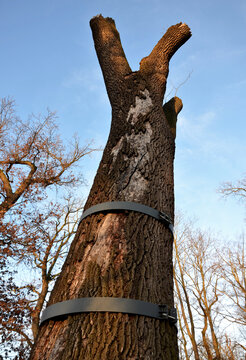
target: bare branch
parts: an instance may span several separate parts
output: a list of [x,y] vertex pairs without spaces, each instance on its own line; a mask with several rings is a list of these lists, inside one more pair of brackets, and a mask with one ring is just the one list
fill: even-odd
[[236,197],[240,199],[238,200],[244,201],[244,200],[246,197],[246,177],[243,177],[243,178],[235,183],[229,182],[222,183],[222,184],[218,190],[219,193],[225,197],[229,196],[231,195]]

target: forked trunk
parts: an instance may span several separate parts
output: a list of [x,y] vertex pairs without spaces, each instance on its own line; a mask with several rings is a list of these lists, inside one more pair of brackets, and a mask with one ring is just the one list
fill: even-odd
[[[108,141],[88,199],[85,206],[85,210],[96,204],[119,201],[140,203],[165,212],[173,222],[174,214],[173,168],[175,145],[175,134],[177,114],[182,109],[182,101],[175,97],[162,107],[170,58],[175,52],[191,35],[188,26],[181,23],[171,27],[157,44],[149,56],[141,60],[139,72],[132,72],[126,59],[114,21],[110,18],[104,18],[100,15],[92,19],[90,23],[98,56],[112,108],[112,123]],[[65,263],[53,290],[48,305],[72,299],[88,297],[109,297],[135,299],[157,304],[166,304],[170,308],[174,308],[172,254],[173,236],[168,226],[153,217],[140,212],[119,210],[115,211],[95,213],[87,217],[81,222]],[[172,322],[146,316],[117,312],[91,312],[71,315],[45,321],[42,325],[31,355],[31,359],[70,359],[102,360],[110,359],[152,359],[178,359],[177,334],[176,328]]]

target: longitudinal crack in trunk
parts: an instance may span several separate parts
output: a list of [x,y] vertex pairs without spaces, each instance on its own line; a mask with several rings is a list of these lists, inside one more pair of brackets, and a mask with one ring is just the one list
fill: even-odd
[[144,157],[146,156],[147,152],[147,150],[141,157],[138,161],[136,165],[133,169],[131,173],[125,186],[123,186],[122,191],[123,191],[127,188],[131,181],[131,180],[138,169],[139,165]]

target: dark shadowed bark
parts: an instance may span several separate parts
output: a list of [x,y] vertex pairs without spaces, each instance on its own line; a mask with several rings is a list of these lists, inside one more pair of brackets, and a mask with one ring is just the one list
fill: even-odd
[[[112,108],[112,123],[108,141],[88,199],[85,208],[107,201],[132,201],[144,204],[165,212],[173,221],[174,213],[173,168],[177,114],[182,108],[181,99],[175,98],[162,107],[170,58],[180,46],[186,42],[191,35],[189,27],[181,23],[169,28],[148,57],[141,60],[139,71],[133,73],[126,59],[114,21],[110,18],[104,18],[100,15],[92,19],[90,23],[97,53]],[[65,263],[50,298],[48,305],[71,299],[100,296],[137,299],[173,307],[173,278],[172,255],[173,239],[171,231],[162,223],[149,216],[134,212],[122,212],[117,213],[99,214],[91,215],[81,222]],[[177,336],[175,326],[168,322],[142,316],[117,313],[92,313],[69,316],[63,319],[47,321],[42,325],[30,359],[136,359],[178,359]]]

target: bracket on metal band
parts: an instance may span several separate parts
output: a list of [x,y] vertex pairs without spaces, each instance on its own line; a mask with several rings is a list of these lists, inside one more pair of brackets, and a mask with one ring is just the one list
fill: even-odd
[[169,320],[172,324],[176,324],[177,320],[177,316],[175,307],[169,310],[167,305],[159,305],[139,300],[125,298],[103,297],[90,297],[88,298],[81,298],[59,302],[47,307],[44,311],[42,315],[41,324],[47,320],[62,316],[86,312],[104,312],[123,313],[146,316],[154,318],[161,320]]
[[160,221],[161,221],[167,225],[173,234],[173,226],[170,218],[163,212],[157,210],[153,208],[139,203],[123,201],[115,201],[113,202],[106,202],[95,205],[91,207],[84,211],[80,220],[80,222],[85,218],[88,216],[92,214],[106,211],[106,212],[122,210],[140,212],[147,215],[151,216]]

